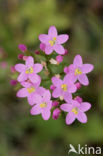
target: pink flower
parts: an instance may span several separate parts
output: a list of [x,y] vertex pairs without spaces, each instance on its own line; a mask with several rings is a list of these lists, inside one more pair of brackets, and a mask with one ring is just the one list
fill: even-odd
[[35,64],[34,65],[34,61],[33,57],[29,56],[26,60],[26,64],[25,65],[23,64],[16,64],[15,67],[16,71],[20,72],[20,75],[19,75],[17,80],[20,82],[24,81],[28,79],[32,80],[31,81],[31,82],[36,83],[39,81],[41,81],[41,79],[39,75],[36,74],[38,73],[42,70],[43,66],[42,65],[37,63]]
[[21,85],[25,88],[21,88],[17,93],[17,97],[21,97],[22,98],[27,97],[28,101],[29,104],[32,105],[35,103],[35,96],[39,94],[42,95],[45,90],[43,87],[39,87],[40,83],[32,84],[34,83],[26,82],[22,82]]
[[51,112],[52,111],[50,111],[52,107],[51,94],[49,90],[46,90],[45,93],[44,91],[42,96],[39,96],[41,95],[35,96],[35,106],[32,107],[31,111],[30,111],[32,115],[36,115],[41,114],[44,120],[48,120],[50,118]]
[[94,67],[93,66],[92,64],[83,64],[82,59],[83,58],[79,55],[76,55],[74,59],[73,64],[69,66],[69,70],[72,75],[74,80],[76,81],[78,79],[80,83],[84,85],[88,85],[89,83],[89,81],[86,75],[88,73],[92,71]]
[[53,112],[52,118],[55,120],[58,119],[61,112],[62,111],[58,108],[56,108]]
[[65,52],[65,50],[61,44],[65,43],[69,38],[69,36],[64,34],[65,35],[58,35],[57,32],[57,28],[56,30],[55,26],[51,26],[48,31],[48,35],[44,34],[39,35],[39,39],[41,42],[41,43],[45,44],[45,53],[48,55],[52,53],[54,51],[55,51],[59,54],[64,54]]
[[40,53],[40,51],[36,50],[35,53],[37,55],[41,54]]
[[63,61],[63,56],[59,55],[57,57],[56,55],[56,60],[59,64],[60,63]]
[[65,51],[64,55],[67,55],[68,54],[68,50],[66,48]]
[[27,48],[24,44],[19,44],[18,48],[19,48],[20,51],[24,52],[28,49]]
[[81,104],[74,100],[70,101],[72,102],[67,101],[69,102],[65,104],[63,104],[60,106],[61,110],[66,111],[64,112],[68,112],[67,116],[66,117],[66,124],[68,125],[72,124],[75,120],[76,119],[80,121],[82,123],[86,123],[87,121],[87,117],[85,113],[87,111],[91,108],[91,104],[87,102],[82,102]]
[[73,80],[72,80],[70,75],[69,74],[65,76],[63,80],[60,79],[56,77],[53,77],[52,80],[53,85],[56,87],[53,91],[52,95],[54,98],[58,98],[58,96],[61,100],[65,99],[63,100],[69,100],[67,99],[71,100],[72,96],[70,93],[72,93],[76,92],[76,86],[74,84]]

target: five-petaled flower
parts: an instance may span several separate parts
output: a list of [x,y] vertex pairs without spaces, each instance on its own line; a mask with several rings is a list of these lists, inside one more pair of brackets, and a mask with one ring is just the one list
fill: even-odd
[[15,70],[19,72],[20,72],[20,74],[17,79],[19,82],[22,82],[28,79],[32,80],[30,81],[34,83],[39,83],[37,82],[41,81],[41,79],[39,75],[36,74],[38,73],[42,70],[43,66],[42,65],[38,63],[34,64],[34,60],[33,57],[29,56],[26,60],[26,64],[25,65],[23,64],[16,64],[15,66]]
[[35,103],[35,96],[39,94],[42,95],[45,90],[43,87],[39,87],[40,83],[32,84],[34,83],[28,82],[21,82],[21,85],[25,88],[21,88],[17,93],[17,97],[21,97],[22,98],[27,97],[28,101],[29,104],[32,105]]
[[59,35],[58,36],[57,30],[55,26],[51,26],[48,31],[48,35],[44,34],[39,35],[39,39],[41,42],[41,43],[45,44],[45,53],[48,55],[52,53],[54,51],[55,51],[59,54],[65,54],[65,50],[63,46],[61,44],[65,43],[69,38],[69,36],[65,34]]
[[67,102],[69,103],[63,104],[60,106],[61,110],[66,111],[64,112],[68,112],[67,116],[66,117],[66,124],[68,125],[72,124],[75,120],[76,119],[77,119],[82,123],[86,123],[87,121],[87,117],[85,113],[87,111],[91,108],[91,104],[87,102],[84,102],[80,103],[75,100],[73,100],[69,101]]
[[52,107],[51,94],[49,90],[46,90],[45,93],[44,91],[42,96],[38,95],[38,97],[36,94],[35,99],[35,104],[32,108],[30,112],[31,112],[32,115],[35,115],[42,114],[42,116],[44,120],[48,120],[50,118],[51,112],[52,111],[50,111]]
[[89,83],[89,81],[86,75],[88,73],[92,71],[94,67],[93,66],[92,64],[83,64],[82,59],[83,58],[79,55],[76,55],[74,59],[73,64],[72,63],[69,67],[69,75],[70,73],[75,81],[78,79],[80,83],[84,85],[88,85]]
[[61,79],[60,79],[56,77],[53,77],[52,80],[53,85],[56,87],[53,91],[52,95],[54,98],[58,98],[59,97],[62,101],[64,99],[66,102],[69,98],[70,101],[72,98],[72,97],[71,93],[75,93],[77,88],[76,87],[71,76],[72,75],[67,74],[62,81]]

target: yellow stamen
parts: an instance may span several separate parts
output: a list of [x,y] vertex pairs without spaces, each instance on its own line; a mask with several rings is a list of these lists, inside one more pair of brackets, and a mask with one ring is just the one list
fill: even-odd
[[82,71],[78,68],[76,69],[75,70],[75,75],[78,75],[82,74]]
[[72,109],[72,111],[76,116],[78,113],[78,108],[76,107]]
[[62,84],[61,87],[63,90],[63,91],[67,91],[67,87],[68,88],[66,84]]
[[45,102],[43,103],[41,103],[40,106],[42,108],[46,107],[47,105]]
[[53,41],[56,41],[56,37],[53,37]]
[[50,40],[49,42],[52,47],[54,45],[56,41],[56,37],[53,37],[53,40]]
[[35,92],[35,88],[33,87],[29,87],[31,88],[27,88],[28,93],[30,93]]
[[32,73],[33,73],[33,68],[31,67],[28,69],[27,69],[25,73],[27,74]]

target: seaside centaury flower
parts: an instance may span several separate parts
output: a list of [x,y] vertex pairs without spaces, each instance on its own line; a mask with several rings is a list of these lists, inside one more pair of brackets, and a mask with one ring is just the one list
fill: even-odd
[[68,98],[71,99],[72,97],[71,93],[75,93],[76,91],[76,87],[73,81],[73,80],[69,74],[65,76],[63,80],[60,79],[56,77],[53,77],[52,80],[53,85],[56,87],[53,91],[52,96],[55,98],[59,97],[61,100],[67,100]]
[[20,72],[20,74],[17,79],[19,82],[26,81],[24,80],[30,79],[31,81],[31,82],[35,83],[39,83],[37,82],[42,80],[41,79],[39,75],[36,74],[38,73],[42,70],[43,66],[42,65],[37,63],[35,64],[34,65],[34,61],[33,57],[29,56],[26,60],[26,64],[25,65],[23,64],[16,64],[15,67],[16,71]]
[[57,30],[55,26],[51,26],[48,31],[48,35],[44,34],[39,35],[39,39],[41,42],[41,43],[45,44],[45,53],[48,55],[52,53],[54,51],[55,51],[59,54],[65,54],[65,49],[64,48],[61,44],[65,43],[69,38],[69,36],[65,34],[61,35],[58,35]]
[[61,110],[66,111],[64,112],[68,112],[67,116],[66,117],[66,124],[68,125],[72,124],[75,120],[76,119],[80,121],[82,123],[86,123],[87,121],[87,117],[85,113],[87,111],[91,108],[91,104],[87,102],[84,102],[80,103],[74,100],[70,101],[72,102],[68,101],[68,103],[64,104],[63,104],[60,106]]
[[40,83],[32,84],[34,83],[26,82],[22,82],[21,85],[25,88],[21,88],[17,93],[17,97],[22,97],[20,98],[27,97],[28,101],[29,104],[32,105],[35,103],[35,97],[37,94],[41,94],[42,95],[45,90],[43,87],[39,87]]
[[88,79],[86,75],[88,73],[92,71],[94,67],[93,66],[92,64],[83,64],[82,59],[83,58],[79,55],[76,55],[74,59],[73,64],[72,63],[69,67],[69,71],[71,75],[72,73],[72,76],[75,81],[78,80],[79,80],[80,83],[84,85],[88,85],[89,83]]
[[32,115],[35,115],[42,114],[42,116],[44,120],[48,120],[50,118],[51,112],[52,111],[50,111],[52,107],[51,94],[49,90],[46,90],[41,97],[40,95],[37,96],[36,94],[35,99],[35,104],[32,108],[31,111],[30,111]]

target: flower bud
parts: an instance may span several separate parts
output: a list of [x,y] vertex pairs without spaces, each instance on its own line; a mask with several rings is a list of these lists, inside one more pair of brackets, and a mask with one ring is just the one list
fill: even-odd
[[40,53],[37,49],[35,52],[36,55],[39,55]]
[[81,97],[77,96],[73,99],[80,103],[84,102],[83,101],[83,99]]
[[68,50],[66,48],[65,51],[64,55],[67,55],[68,54]]
[[57,57],[56,55],[56,60],[59,64],[60,63],[63,61],[63,56],[59,55]]
[[81,88],[81,83],[78,82],[75,84],[78,90],[79,89]]
[[67,73],[65,74],[69,73],[69,70],[67,66],[64,68],[64,73]]
[[59,108],[56,108],[53,112],[52,118],[55,120],[58,119],[59,116],[61,111],[60,110]]
[[17,83],[17,80],[12,80],[11,79],[10,84],[13,86],[17,85],[18,81]]
[[29,56],[23,56],[23,60],[26,61],[28,57]]
[[10,69],[12,73],[16,72],[15,67],[16,66],[11,66]]
[[52,84],[50,87],[51,90],[54,90],[55,88],[54,84],[53,86]]
[[27,48],[24,44],[19,44],[18,48],[19,48],[20,51],[24,52],[28,49]]
[[52,106],[57,107],[59,104],[59,102],[57,101],[53,101],[52,104]]
[[18,59],[23,60],[23,56],[25,56],[23,54],[19,54],[18,57]]
[[40,49],[43,51],[45,51],[45,44],[41,43],[40,44]]

